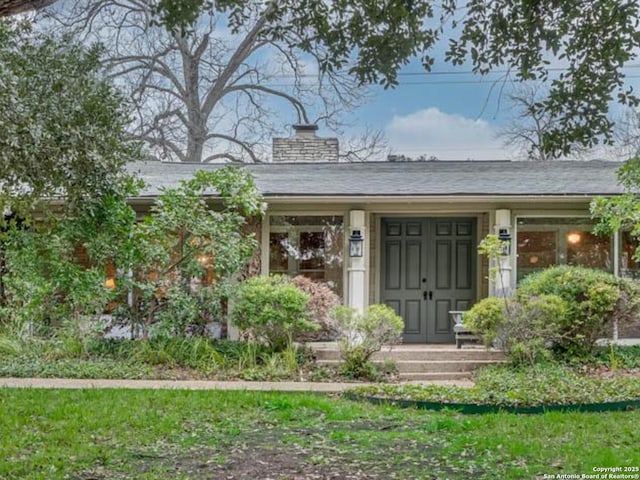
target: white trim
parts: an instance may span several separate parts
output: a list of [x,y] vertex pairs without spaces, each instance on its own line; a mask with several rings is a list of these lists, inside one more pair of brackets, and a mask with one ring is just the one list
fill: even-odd
[[613,235],[614,249],[614,275],[619,278],[620,274],[620,267],[619,263],[620,259],[620,245],[621,239],[620,234],[620,230],[616,230]]
[[596,194],[572,195],[506,195],[502,196],[488,195],[405,195],[364,195],[360,196],[354,195],[316,195],[312,196],[300,195],[281,195],[265,196],[265,201],[272,204],[289,204],[294,202],[307,204],[330,203],[343,203],[356,206],[365,204],[386,203],[466,203],[476,203],[480,202],[495,205],[496,203],[505,204],[513,202],[529,202],[533,200],[537,202],[547,202],[551,203],[580,201],[588,203],[595,197],[613,197],[619,195],[613,194]]

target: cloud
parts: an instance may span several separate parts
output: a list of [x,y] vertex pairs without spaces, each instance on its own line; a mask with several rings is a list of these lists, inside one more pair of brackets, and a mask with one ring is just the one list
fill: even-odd
[[513,153],[502,146],[502,142],[496,138],[497,130],[485,120],[474,120],[458,114],[449,114],[432,107],[414,112],[403,116],[395,115],[388,124],[385,130],[393,153],[402,154],[414,157],[422,155],[429,157],[434,156],[442,160],[497,160],[513,158]]

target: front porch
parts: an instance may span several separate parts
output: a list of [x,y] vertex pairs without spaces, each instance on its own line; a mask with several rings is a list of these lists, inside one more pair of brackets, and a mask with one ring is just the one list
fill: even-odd
[[[384,347],[382,351],[374,354],[373,361],[378,364],[388,360],[394,361],[398,368],[400,380],[411,381],[457,380],[470,378],[473,370],[486,365],[506,362],[506,357],[502,351],[494,349],[487,349],[481,345],[465,344],[461,349],[457,349],[455,344],[404,344]],[[336,366],[340,363],[340,353],[336,342],[313,342],[306,344],[313,350],[316,361],[319,365]]]

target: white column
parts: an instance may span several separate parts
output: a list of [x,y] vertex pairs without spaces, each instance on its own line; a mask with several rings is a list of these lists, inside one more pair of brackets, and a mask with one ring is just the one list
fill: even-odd
[[349,228],[347,232],[348,238],[354,230],[359,230],[364,239],[363,244],[363,257],[350,257],[348,247],[344,255],[347,257],[348,273],[348,300],[347,305],[362,313],[366,305],[366,264],[365,260],[369,252],[366,248],[368,235],[365,223],[365,210],[351,210],[349,213]]
[[500,231],[506,229],[507,233],[511,236],[511,251],[509,256],[503,256],[497,261],[500,262],[499,269],[494,287],[494,292],[496,296],[511,296],[513,289],[512,280],[512,259],[515,253],[517,243],[513,237],[513,230],[511,222],[511,211],[508,209],[498,209],[495,213],[495,221],[494,234],[499,235]]

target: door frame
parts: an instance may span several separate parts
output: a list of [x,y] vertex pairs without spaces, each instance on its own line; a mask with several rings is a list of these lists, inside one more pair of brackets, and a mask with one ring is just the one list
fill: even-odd
[[[382,253],[382,239],[383,235],[382,226],[382,219],[436,219],[440,218],[455,219],[474,219],[475,229],[474,236],[476,245],[480,242],[482,231],[485,227],[483,224],[483,217],[487,212],[475,212],[467,213],[459,211],[449,213],[440,211],[431,213],[422,211],[418,212],[397,213],[379,212],[371,211],[369,215],[375,215],[375,237],[371,239],[375,243],[374,247],[375,251],[372,260],[373,266],[372,272],[374,279],[374,290],[373,295],[374,303],[380,303],[381,301]],[[476,253],[474,269],[475,271],[475,299],[478,301],[485,297],[482,292],[483,285],[482,282],[482,260],[480,255]],[[487,228],[491,234],[491,215],[490,214],[488,220],[489,224]]]

